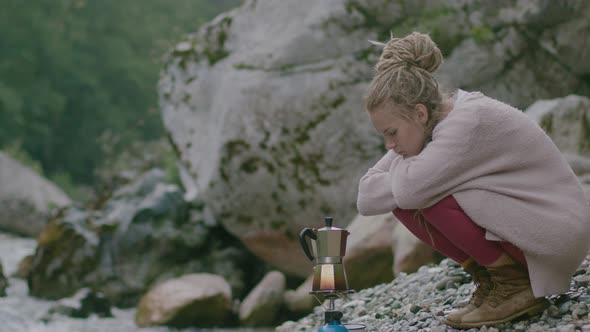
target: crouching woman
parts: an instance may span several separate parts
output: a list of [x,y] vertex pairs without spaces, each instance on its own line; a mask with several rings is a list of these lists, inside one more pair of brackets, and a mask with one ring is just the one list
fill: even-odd
[[503,323],[525,314],[536,314],[547,306],[546,296],[567,292],[573,274],[588,252],[590,244],[590,210],[579,181],[555,145],[540,127],[519,110],[477,92],[458,91],[444,95],[432,75],[442,61],[442,54],[428,35],[413,33],[403,38],[392,38],[384,47],[365,98],[365,108],[375,129],[383,135],[387,152],[360,180],[357,206],[361,215],[374,215],[392,212],[413,234],[436,250],[459,263],[471,274],[477,286],[467,306],[448,314],[445,322],[452,327],[465,328]]

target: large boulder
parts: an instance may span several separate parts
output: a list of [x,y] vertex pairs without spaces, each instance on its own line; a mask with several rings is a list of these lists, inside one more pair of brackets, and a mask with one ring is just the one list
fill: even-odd
[[[588,57],[588,46],[573,48],[562,42],[587,34],[589,3],[577,2],[563,8],[548,1],[522,1],[500,2],[444,0],[396,1],[377,0],[283,1],[247,1],[239,8],[221,15],[196,33],[186,36],[170,51],[161,74],[159,93],[164,122],[188,175],[184,182],[191,182],[196,197],[203,201],[217,219],[255,254],[282,271],[293,275],[306,276],[312,266],[298,250],[297,235],[302,228],[315,226],[328,214],[345,225],[356,216],[355,202],[358,178],[383,154],[380,140],[362,111],[362,98],[380,50],[366,40],[388,40],[390,33],[398,37],[415,30],[431,33],[447,57],[437,76],[447,86],[478,90],[523,108],[538,98],[550,98],[574,91],[589,95],[588,66],[576,66],[577,59]],[[555,55],[568,54],[562,59]]]
[[534,103],[524,111],[528,116],[539,124],[551,138],[556,145],[563,153],[570,166],[579,179],[585,192],[586,198],[590,199],[590,99],[586,97],[575,95],[569,95],[565,97],[547,100],[540,100]]
[[569,95],[565,97],[547,100],[538,100],[526,109],[525,112],[528,116],[539,124],[551,138],[561,152],[569,153],[569,158],[578,169],[584,168],[581,160],[576,158],[575,155],[590,157],[590,99],[586,97],[575,95]]
[[429,246],[416,237],[402,224],[398,222],[392,232],[392,250],[394,257],[392,270],[394,275],[396,276],[403,272],[410,273],[417,271],[422,265],[436,263],[442,259],[442,255],[435,251]]
[[313,281],[313,276],[309,276],[303,283],[293,290],[289,290],[285,291],[283,299],[285,306],[289,312],[298,315],[306,314],[312,311],[314,306],[318,305],[318,301],[313,295],[309,294],[312,289]]
[[210,274],[191,274],[174,279],[168,280],[157,285],[143,296],[137,308],[135,319],[136,324],[141,327],[164,325],[180,328],[189,327],[200,327],[225,326],[231,314],[231,289],[229,285],[222,277]]
[[29,236],[37,236],[45,226],[55,208],[63,207],[72,203],[67,195],[54,184],[40,176],[31,169],[21,164],[4,153],[0,152],[0,229],[13,233]]
[[250,250],[281,270],[294,275],[305,276],[313,266],[300,253],[296,236],[302,228],[322,221],[325,214],[347,223],[355,214],[356,187],[350,185],[366,165],[379,154],[379,142],[369,126],[359,126],[364,120],[360,99],[348,96],[360,96],[365,87],[356,74],[348,72],[356,52],[367,48],[366,36],[361,32],[344,43],[333,43],[343,35],[337,23],[329,23],[335,13],[345,16],[345,6],[337,1],[305,1],[296,2],[249,1],[240,8],[219,17],[196,34],[188,37],[173,50],[163,70],[160,91],[163,119],[190,175],[194,178],[200,197],[229,231],[241,239]]
[[347,243],[346,254],[344,258],[344,263],[348,278],[350,288],[356,290],[371,287],[378,284],[391,281],[394,277],[392,270],[393,257],[392,252],[392,238],[391,234],[397,223],[392,213],[384,215],[366,217],[358,214],[347,228],[350,233]]
[[6,277],[4,274],[2,265],[0,263],[0,297],[2,297],[6,296],[6,289],[8,285],[8,282]]
[[154,168],[135,181],[116,190],[103,206],[95,210],[86,210],[73,206],[65,209],[53,219],[39,236],[37,248],[28,271],[29,288],[31,295],[52,299],[57,299],[70,296],[79,288],[86,287],[103,293],[110,301],[119,306],[134,306],[141,295],[153,283],[187,274],[203,272],[217,274],[225,278],[232,288],[232,293],[238,298],[245,296],[264,274],[267,267],[245,249],[241,243],[219,226],[204,224],[202,206],[186,202],[182,190],[175,185],[166,182],[164,171]]
[[239,320],[241,326],[255,327],[258,326],[271,326],[276,323],[283,304],[283,296],[286,285],[286,278],[281,272],[275,271],[270,271],[246,297],[241,304],[239,310]]
[[[584,59],[590,57],[590,45],[581,41],[590,31],[590,3],[583,1],[572,1],[564,5],[560,2],[540,0],[492,1],[452,1],[441,1],[441,6],[448,8],[447,14],[454,16],[456,20],[451,26],[460,28],[460,34],[453,39],[458,43],[452,50],[442,49],[448,56],[436,75],[445,86],[453,88],[460,87],[467,90],[478,90],[488,95],[523,109],[539,99],[554,98],[574,93],[586,95],[590,95],[590,82],[587,77],[590,72],[590,65],[580,63],[579,59]],[[442,26],[435,26],[432,30],[444,35],[449,34],[439,30]],[[424,9],[436,16],[432,8]],[[438,16],[445,15],[439,10]]]

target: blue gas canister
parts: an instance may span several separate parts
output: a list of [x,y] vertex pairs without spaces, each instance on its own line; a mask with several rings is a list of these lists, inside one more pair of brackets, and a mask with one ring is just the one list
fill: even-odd
[[339,311],[329,310],[324,312],[325,320],[325,325],[324,325],[318,329],[318,332],[348,332],[348,329],[341,324],[341,319],[344,315]]
[[327,324],[319,328],[318,332],[348,332],[348,331],[344,326],[339,324],[339,322],[335,321],[331,324]]

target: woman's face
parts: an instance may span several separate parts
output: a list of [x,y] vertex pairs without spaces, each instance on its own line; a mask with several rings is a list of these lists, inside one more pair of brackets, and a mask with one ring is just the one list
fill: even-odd
[[378,132],[383,135],[385,143],[386,150],[392,150],[403,157],[404,159],[419,154],[422,150],[426,141],[425,126],[428,120],[428,113],[426,107],[421,104],[416,105],[414,112],[415,116],[415,121],[410,120],[400,115],[399,110],[390,104],[386,103],[383,106],[377,107],[374,111],[369,113],[370,118],[373,125]]

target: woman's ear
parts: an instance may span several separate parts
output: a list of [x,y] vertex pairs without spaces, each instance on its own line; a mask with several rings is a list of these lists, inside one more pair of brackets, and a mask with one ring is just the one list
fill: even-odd
[[426,106],[420,103],[415,106],[415,110],[418,120],[422,125],[426,125],[429,119],[429,115]]

